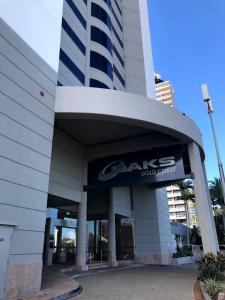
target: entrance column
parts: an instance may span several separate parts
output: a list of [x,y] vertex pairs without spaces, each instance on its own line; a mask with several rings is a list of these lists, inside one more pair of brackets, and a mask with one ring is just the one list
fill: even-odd
[[[86,259],[87,238],[86,226],[87,214],[87,193],[82,190],[81,197],[81,201],[78,206],[77,225],[77,230],[76,251],[76,270],[79,271],[83,271],[88,270],[88,265],[86,264],[87,258]],[[83,160],[82,171],[82,182],[83,186],[88,184],[87,183],[87,169],[88,167],[87,160]]]
[[205,172],[204,164],[201,160],[199,147],[195,142],[188,144],[188,149],[191,169],[194,174],[194,185],[196,200],[198,216],[200,227],[204,252],[205,253],[211,252],[216,253],[219,249],[217,236],[212,210],[207,180]]
[[117,266],[118,264],[116,260],[116,243],[115,224],[115,200],[113,196],[113,189],[110,189],[109,205],[108,214],[108,260],[109,264],[113,267]]

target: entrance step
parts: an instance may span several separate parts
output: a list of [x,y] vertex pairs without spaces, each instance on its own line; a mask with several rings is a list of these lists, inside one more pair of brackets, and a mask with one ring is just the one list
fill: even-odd
[[92,262],[88,264],[89,266],[89,270],[93,270],[100,269],[109,268],[109,264],[106,262]]

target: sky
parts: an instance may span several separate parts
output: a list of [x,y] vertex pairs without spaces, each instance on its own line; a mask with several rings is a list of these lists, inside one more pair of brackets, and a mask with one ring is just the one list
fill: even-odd
[[202,133],[206,157],[206,168],[209,181],[219,176],[215,149],[208,115],[202,99],[201,90],[201,83],[208,83],[209,93],[213,102],[214,111],[213,116],[215,123],[221,156],[224,168],[225,168],[225,0],[190,0],[186,1],[176,0],[148,0],[150,26],[151,32],[151,38],[155,71],[161,74],[161,78],[170,81],[173,85],[176,108],[190,116],[196,122]]

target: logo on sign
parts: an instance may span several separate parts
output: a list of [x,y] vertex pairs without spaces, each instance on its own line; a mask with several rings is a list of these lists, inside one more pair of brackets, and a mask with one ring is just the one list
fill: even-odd
[[117,160],[112,162],[105,166],[103,170],[98,174],[98,180],[104,182],[112,179],[121,173],[129,173],[135,170],[140,171],[140,175],[143,176],[147,176],[159,174],[163,174],[171,172],[175,172],[175,164],[176,166],[175,156],[168,156],[170,157],[165,157],[154,159],[148,160],[150,161],[145,160],[140,163],[136,162],[132,162],[128,164],[125,164],[125,162],[121,160]]

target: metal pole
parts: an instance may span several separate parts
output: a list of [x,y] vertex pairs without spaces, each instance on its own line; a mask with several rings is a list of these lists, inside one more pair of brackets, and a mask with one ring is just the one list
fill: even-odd
[[186,225],[186,229],[187,245],[191,244],[190,243],[189,228],[190,225],[189,218],[188,201],[187,203],[188,200],[184,200],[186,213],[186,221],[187,219]]
[[210,120],[212,130],[213,134],[214,144],[215,144],[216,152],[218,163],[219,172],[220,176],[221,185],[223,197],[223,201],[225,204],[225,178],[223,168],[218,145],[216,133],[215,129],[212,115],[213,111],[213,108],[211,99],[209,95],[207,84],[203,83],[201,87],[202,89],[202,93],[205,104],[206,103]]
[[225,202],[225,179],[224,174],[223,167],[220,155],[219,148],[218,144],[217,139],[215,128],[212,115],[212,111],[209,110],[208,112],[212,129],[213,135],[216,151],[216,152],[218,163],[219,172],[220,176],[221,185],[223,197],[223,202]]

